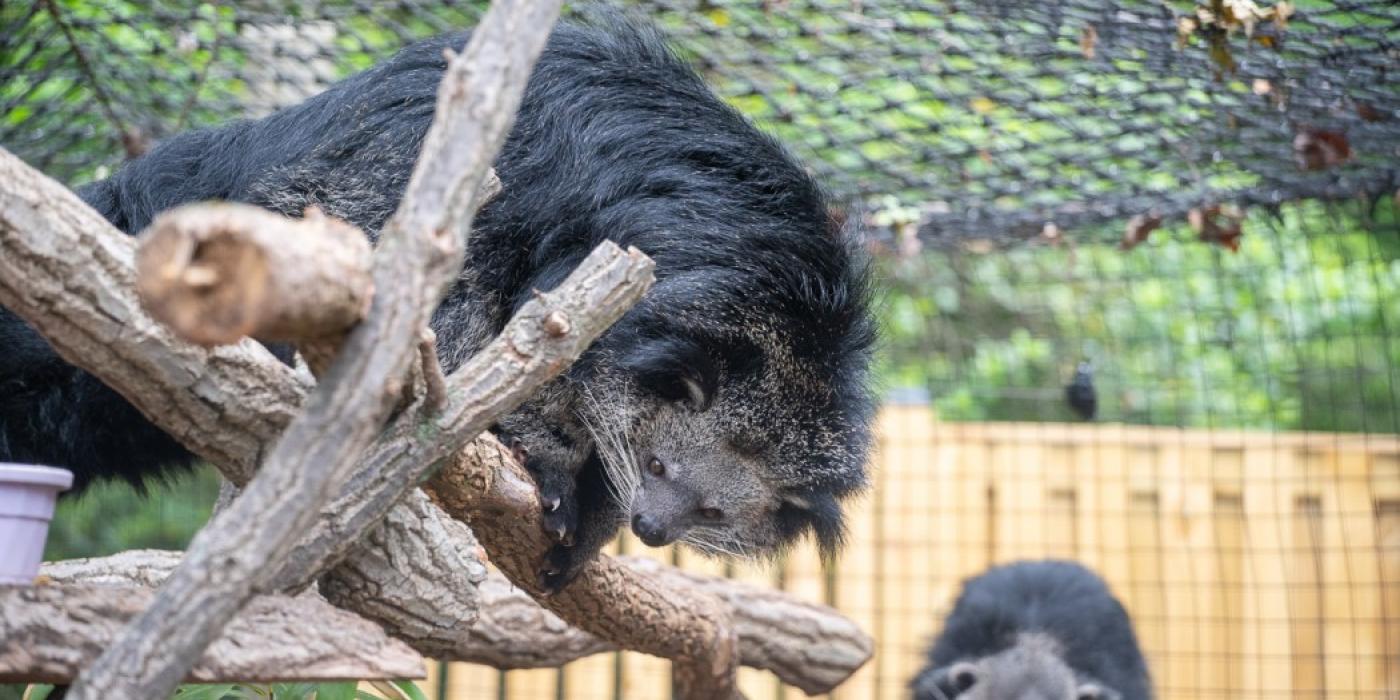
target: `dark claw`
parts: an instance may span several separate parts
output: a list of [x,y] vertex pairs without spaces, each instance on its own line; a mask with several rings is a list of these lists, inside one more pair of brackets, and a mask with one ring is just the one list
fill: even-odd
[[543,516],[543,524],[546,534],[557,543],[571,543],[578,524],[578,508],[571,490],[565,493],[547,485],[541,488],[540,500]]
[[557,545],[553,547],[546,553],[538,574],[539,585],[546,595],[553,595],[568,586],[582,571],[592,555],[580,554],[579,550]]
[[547,570],[539,572],[538,584],[545,596],[551,596],[559,592],[567,584],[562,573],[554,570]]

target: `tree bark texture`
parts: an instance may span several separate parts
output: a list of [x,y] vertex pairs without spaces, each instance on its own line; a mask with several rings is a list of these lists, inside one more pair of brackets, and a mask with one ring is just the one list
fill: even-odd
[[201,345],[231,344],[247,337],[270,341],[337,339],[366,316],[373,294],[370,244],[360,229],[311,208],[304,219],[291,219],[247,204],[223,203],[188,205],[160,213],[139,238],[137,252],[137,292],[150,314],[186,339]]
[[554,596],[545,596],[536,581],[537,566],[552,542],[545,533],[532,480],[497,440],[485,437],[474,442],[427,484],[432,496],[449,513],[468,522],[488,552],[492,562],[513,583],[570,624],[619,646],[673,660],[676,698],[697,700],[740,697],[735,682],[739,657],[731,612],[716,597],[692,588],[668,589],[652,575],[636,572],[603,555],[587,565],[577,579]]
[[[851,621],[827,606],[796,600],[784,592],[729,579],[674,569],[647,558],[617,557],[617,563],[656,578],[667,591],[696,587],[724,601],[732,614],[738,638],[741,665],[773,672],[780,680],[813,696],[832,691],[869,660],[873,652],[873,640]],[[403,600],[406,610],[391,616],[422,620],[420,625],[391,630],[393,635],[433,658],[482,664],[501,669],[557,667],[594,654],[618,651],[621,647],[568,624],[495,571],[480,585],[481,609],[474,625],[441,625],[430,600]],[[181,553],[161,550],[134,550],[107,557],[45,563],[41,575],[44,580],[67,585],[94,584],[155,587],[176,567]],[[428,553],[390,553],[409,568],[403,574],[418,581],[435,576]],[[346,595],[363,595],[369,605],[387,605],[367,589],[336,590],[323,584],[320,592],[341,607],[346,607]],[[24,670],[5,666],[0,672],[16,673]],[[470,534],[462,524],[450,521]]]
[[[233,485],[246,485],[266,451],[299,409],[311,386],[310,377],[285,366],[252,341],[207,350],[184,342],[144,313],[134,291],[134,243],[65,188],[0,148],[0,303],[35,326],[67,361],[100,377],[194,453],[212,462]],[[476,543],[454,541],[443,533],[468,531],[431,504],[400,516],[400,522],[422,522],[422,527],[398,527],[381,533],[384,546],[394,552],[434,552],[435,578],[408,581],[393,565],[375,569],[374,563],[388,561],[384,553],[351,548],[359,559],[356,573],[388,600],[403,600],[430,589],[426,599],[443,602],[441,627],[469,623],[477,606],[476,585],[484,576],[484,566],[471,555]],[[352,500],[367,477],[363,468],[341,491],[340,505]],[[363,519],[352,508],[321,528],[337,528]],[[420,619],[380,619],[387,627],[415,627]],[[300,586],[316,575],[313,571],[294,579]]]
[[[205,359],[231,353],[244,355],[242,366],[273,371],[227,378],[230,383],[249,378],[254,388],[275,389],[280,378],[297,378],[254,344],[204,351],[179,341],[144,316],[130,291],[130,241],[95,215],[67,191],[0,150],[0,166],[11,166],[12,179],[0,179],[38,192],[0,187],[0,202],[21,206],[0,206],[0,252],[17,251],[17,256],[0,255],[0,279],[21,278],[30,271],[6,271],[5,263],[44,253],[55,234],[71,240],[62,247],[79,253],[117,251],[121,254],[95,257],[93,271],[83,273],[54,249],[33,270],[49,273],[54,292],[43,301],[14,296],[0,300],[29,319],[71,321],[46,337],[76,364],[95,372],[130,396],[156,397],[148,415],[165,427],[184,419],[177,406],[187,402],[201,408],[200,396],[188,397],[176,388],[174,407],[120,366],[101,365],[78,342],[89,318],[105,319],[115,328],[141,328],[156,339],[116,335],[101,347],[139,367],[178,368],[181,375],[198,376],[205,371]],[[424,503],[394,515],[395,527],[382,526],[321,584],[340,601],[415,642],[427,654],[454,656],[476,606],[475,585],[485,574],[466,529],[446,517],[432,504]],[[503,334],[500,353],[520,361],[528,359],[553,371],[564,366],[645,291],[651,264],[644,256],[605,245],[589,259],[603,256],[598,264],[586,264],[559,288],[528,303],[521,313],[522,322]],[[344,545],[343,534],[357,530],[387,498],[380,483],[412,484],[404,473],[423,460],[448,456],[435,440],[445,432],[467,435],[481,427],[461,424],[457,384],[469,377],[510,377],[515,375],[483,371],[473,362],[449,380],[448,405],[436,416],[437,426],[420,431],[418,421],[396,420],[370,452],[306,538]],[[250,452],[256,455],[286,422],[292,410],[266,401],[243,402],[236,392],[204,391],[225,403],[224,411],[199,412],[185,422],[198,427],[176,435],[196,452],[207,454],[224,429],[219,417],[235,420],[252,435]],[[318,545],[299,546],[281,575],[267,590],[301,586],[333,557]],[[221,465],[232,482],[242,483],[252,466],[245,453],[228,449]],[[45,221],[35,201],[60,201],[54,212],[91,216],[80,230],[60,216]],[[558,311],[571,320],[571,335],[555,339],[544,331],[544,320]],[[400,569],[415,558],[399,556],[408,552],[430,553],[433,559],[422,559],[436,576],[426,577]],[[35,215],[21,227],[3,216],[28,209]],[[530,351],[543,340],[558,348],[551,356]],[[298,381],[288,405],[300,404],[306,384]],[[92,283],[79,294],[66,294],[66,283]],[[117,299],[122,304],[99,306],[93,298]],[[404,440],[409,434],[419,437],[412,450]],[[115,307],[121,313],[105,318],[102,311]],[[519,383],[510,391],[528,393]]]
[[6,150],[0,148],[0,303],[33,325],[66,361],[99,377],[196,454],[216,464],[234,484],[247,484],[276,438],[290,422],[307,395],[310,384],[252,340],[206,350],[183,341],[145,314],[134,291],[134,239],[118,231],[65,187],[29,167]]
[[[261,596],[252,599],[228,624],[197,660],[184,679],[189,682],[259,682],[421,678],[426,674],[424,658],[403,642],[389,637],[379,626],[311,595],[295,596]],[[124,626],[149,605],[156,592],[146,586],[111,584],[58,584],[27,587],[0,587],[0,682],[68,683],[112,643]]]

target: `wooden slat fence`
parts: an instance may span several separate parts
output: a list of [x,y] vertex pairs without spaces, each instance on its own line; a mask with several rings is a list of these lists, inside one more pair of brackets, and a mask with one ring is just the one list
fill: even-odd
[[[809,548],[774,566],[725,566],[682,551],[651,550],[628,538],[614,546],[684,566],[755,581],[838,606],[877,638],[877,657],[833,695],[840,700],[882,700],[908,697],[905,688],[961,581],[994,563],[1041,557],[1071,557],[1099,571],[1131,611],[1162,699],[1400,698],[1400,440],[1395,436],[1279,433],[1059,424],[954,424],[937,422],[926,406],[895,406],[882,412],[873,490],[852,509],[850,545],[835,569],[827,572]],[[504,672],[452,663],[445,689],[429,682],[430,698],[520,700],[668,699],[669,663],[636,654],[607,654],[578,662],[565,669]],[[745,670],[741,686],[755,700],[804,697],[765,674]]]

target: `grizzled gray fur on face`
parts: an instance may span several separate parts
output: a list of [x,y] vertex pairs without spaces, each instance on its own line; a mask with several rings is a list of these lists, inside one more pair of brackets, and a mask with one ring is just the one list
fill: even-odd
[[1023,562],[995,567],[966,582],[928,656],[927,664],[911,682],[914,700],[1152,700],[1152,691],[1146,663],[1138,646],[1129,616],[1099,577],[1080,564],[1064,561]]
[[[558,543],[539,568],[543,585],[563,587],[624,522],[651,545],[682,541],[711,554],[768,556],[811,532],[825,553],[836,551],[843,531],[840,503],[863,487],[873,402],[866,381],[873,337],[864,260],[819,187],[792,156],[714,95],[691,68],[671,54],[656,31],[599,8],[589,22],[559,24],[531,77],[514,127],[495,165],[505,189],[478,214],[461,277],[433,316],[442,362],[450,372],[494,335],[535,289],[551,290],[604,239],[640,248],[657,262],[657,285],[566,373],[493,428],[521,454],[539,489],[547,527]],[[459,33],[418,43],[307,101],[262,119],[177,135],[78,194],[119,228],[135,234],[163,209],[193,201],[219,199],[252,203],[295,217],[313,204],[376,235],[399,202],[433,114],[446,48],[460,49],[468,35]],[[20,319],[0,308],[0,342],[16,350],[0,362],[0,460],[51,463],[74,469],[80,485],[101,477],[119,477],[139,485],[145,476],[192,461],[184,449],[96,379],[66,364]]]

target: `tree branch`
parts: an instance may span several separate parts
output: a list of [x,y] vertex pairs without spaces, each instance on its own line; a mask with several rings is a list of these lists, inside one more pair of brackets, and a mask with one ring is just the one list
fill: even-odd
[[358,228],[310,209],[305,219],[289,219],[252,205],[226,203],[186,205],[159,214],[139,239],[136,257],[138,294],[149,313],[184,338],[201,345],[234,344],[246,336],[269,341],[339,339],[367,315],[374,289],[371,274],[371,249],[367,238]]
[[[145,316],[131,291],[131,242],[59,185],[0,150],[0,302],[32,322],[67,359],[110,382],[158,424],[171,431],[189,448],[211,459],[234,484],[245,484],[251,460],[288,420],[307,386],[255,343],[205,350],[185,344]],[[485,576],[471,531],[418,495],[401,502],[320,584],[337,602],[379,622],[427,654],[451,657],[469,641],[468,627],[477,611],[476,586]],[[462,423],[464,398],[435,414],[435,423],[423,430],[415,413],[405,412],[389,427],[294,553],[280,576],[266,590],[298,588],[342,555],[352,539],[399,495],[383,486],[411,489],[414,466],[449,456],[456,440],[465,440],[483,425]],[[642,294],[649,282],[650,261],[607,244],[559,288],[527,303],[504,336],[510,357],[535,363],[526,373],[561,369]],[[464,391],[453,387],[474,376],[484,380],[524,376],[483,370],[471,363],[451,378],[448,398],[489,395],[517,400],[530,392],[524,382]],[[573,334],[559,339],[542,332],[544,320],[557,312],[570,319]],[[245,438],[229,449],[229,433]],[[418,443],[404,443],[404,435],[418,436]],[[180,383],[169,378],[203,378]]]
[[[742,665],[774,672],[784,683],[800,688],[811,696],[831,691],[862,666],[873,654],[873,641],[858,626],[829,607],[797,600],[783,592],[729,579],[688,572],[639,557],[617,557],[615,562],[658,579],[666,591],[696,587],[724,601],[734,617]],[[424,636],[396,634],[416,649],[440,659],[478,663],[502,669],[557,667],[594,654],[618,651],[621,647],[567,624],[497,572],[492,574],[480,585],[481,613],[475,624],[455,626],[450,641],[435,631]],[[44,565],[41,576],[52,582],[72,585],[91,584],[156,587],[178,564],[180,552],[153,550],[133,550],[108,557],[51,562]],[[418,553],[408,553],[399,560],[414,566],[405,576],[433,576],[419,564]],[[0,665],[0,673],[25,678],[23,667]],[[321,589],[332,600],[337,596]]]
[[515,584],[568,623],[619,646],[673,660],[676,696],[683,699],[739,698],[735,675],[739,659],[731,613],[717,598],[692,588],[668,589],[650,575],[634,571],[603,555],[590,562],[575,581],[554,596],[545,596],[536,579],[537,565],[552,544],[544,529],[532,480],[496,439],[484,437],[474,442],[427,484],[431,495],[448,513],[469,523],[488,552],[492,562]]
[[[194,453],[212,462],[234,486],[248,483],[259,462],[303,402],[311,384],[252,341],[205,350],[183,341],[144,314],[134,291],[133,240],[117,230],[63,186],[40,174],[0,147],[0,303],[32,324],[67,361],[96,375]],[[367,544],[351,548],[356,575],[390,604],[381,607],[383,625],[428,634],[450,635],[454,626],[471,623],[477,607],[476,586],[485,576],[485,567],[474,555],[476,544],[469,530],[424,500],[396,511],[393,528],[382,525]],[[387,566],[389,553],[427,553],[421,561],[437,575],[413,581],[403,576],[401,561]],[[372,479],[363,469],[342,486],[340,503],[354,496]],[[359,510],[326,527],[339,528],[350,522],[362,529],[368,518]],[[402,608],[396,602],[422,598],[423,605]],[[302,572],[294,587],[310,581],[317,573]],[[423,609],[429,603],[439,608],[435,614]]]
[[460,267],[465,235],[478,203],[478,190],[514,118],[528,76],[560,9],[557,1],[496,0],[486,14],[463,55],[451,59],[438,94],[437,113],[399,209],[386,225],[375,254],[376,295],[368,318],[350,333],[336,360],[300,414],[287,429],[244,494],[197,533],[181,565],[163,585],[155,600],[81,676],[71,689],[74,699],[160,697],[172,692],[210,641],[260,584],[280,570],[296,541],[334,494],[333,487],[351,476],[359,454],[372,443],[399,397],[398,389],[416,353],[417,335]]
[[251,340],[206,350],[185,342],[146,316],[134,291],[134,239],[118,231],[70,191],[0,148],[0,303],[29,322],[66,361],[101,378],[152,420],[198,455],[216,464],[234,484],[246,484],[274,441],[288,425],[309,392],[310,385]]
[[[421,678],[426,675],[423,657],[367,620],[333,606],[316,596],[261,596],[253,599],[236,615],[196,661],[184,679],[191,682],[261,682],[354,680],[376,678]],[[0,588],[0,682],[68,683],[110,645],[127,623],[149,605],[155,590],[133,585],[78,585]]]
[[[419,482],[425,466],[453,459],[472,439],[489,440],[489,436],[478,437],[502,412],[520,405],[539,385],[564,369],[644,294],[651,284],[652,261],[634,248],[625,252],[609,241],[599,245],[560,286],[525,303],[499,336],[460,367],[445,381],[447,403],[426,422],[397,420],[366,453],[353,479],[355,488],[345,488],[293,554],[292,564],[276,581],[277,589],[298,584],[294,577],[323,570],[336,545],[356,521],[379,508],[379,500],[393,499]],[[570,330],[559,336],[550,329],[550,318],[570,318]]]

